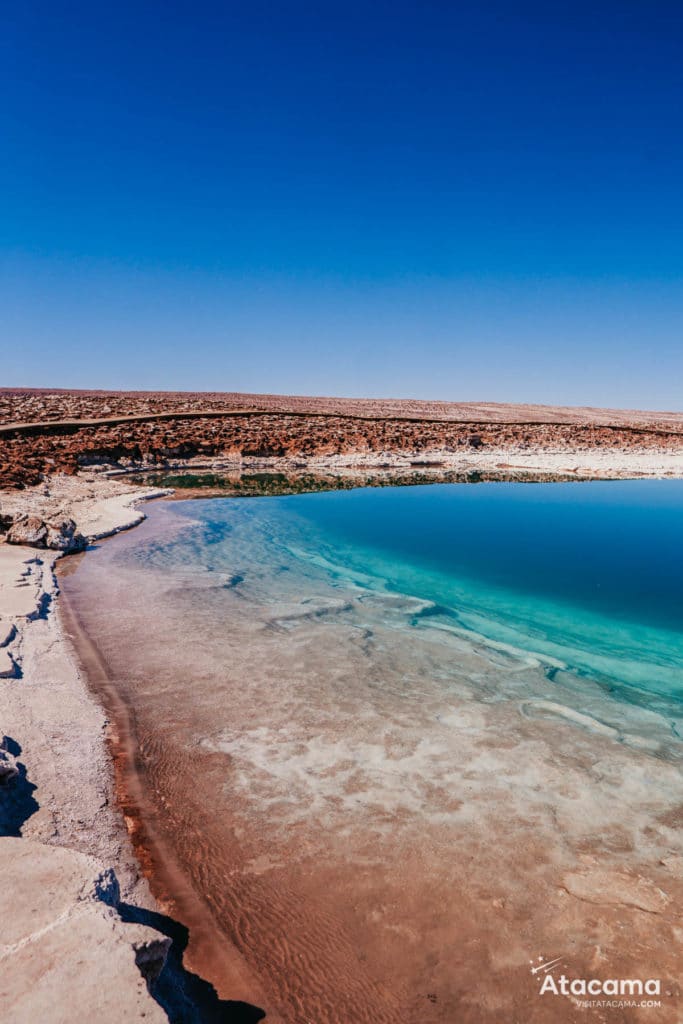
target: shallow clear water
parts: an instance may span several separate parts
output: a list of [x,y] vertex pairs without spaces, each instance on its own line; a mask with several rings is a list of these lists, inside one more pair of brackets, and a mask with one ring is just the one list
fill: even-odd
[[175,513],[200,522],[161,551],[137,550],[137,557],[150,565],[200,565],[215,570],[234,565],[236,545],[243,544],[245,563],[258,547],[260,567],[285,560],[287,572],[318,573],[337,584],[415,596],[430,603],[410,623],[429,617],[432,625],[464,627],[483,637],[541,656],[550,668],[565,667],[615,688],[615,695],[638,701],[657,695],[680,701],[683,689],[683,481],[630,481],[571,484],[494,484],[405,487],[272,498],[249,503],[234,499],[199,501],[174,506]]
[[[676,977],[680,964],[675,932],[683,890],[681,767],[683,760],[683,609],[681,598],[683,483],[665,482],[439,485],[265,498],[196,500],[150,506],[146,524],[91,551],[62,585],[116,692],[130,710],[136,766],[149,799],[143,813],[171,848],[210,916],[262,983],[269,1015],[288,1024],[489,1024],[515,1019],[537,1024],[576,1020],[573,1007],[538,998],[527,965],[541,951],[570,955],[577,976],[593,976],[597,955],[612,977]],[[679,1021],[672,1003],[660,1019]]]

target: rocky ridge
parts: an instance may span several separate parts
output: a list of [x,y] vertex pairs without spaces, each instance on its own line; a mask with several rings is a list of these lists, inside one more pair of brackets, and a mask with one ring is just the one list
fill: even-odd
[[89,466],[104,465],[111,468],[157,468],[192,459],[271,460],[284,458],[294,463],[314,459],[357,458],[377,461],[398,457],[408,462],[500,451],[565,453],[620,452],[683,455],[683,414],[519,406],[350,400],[248,395],[5,391],[0,393],[0,488],[21,487],[37,484],[48,473],[74,474]]

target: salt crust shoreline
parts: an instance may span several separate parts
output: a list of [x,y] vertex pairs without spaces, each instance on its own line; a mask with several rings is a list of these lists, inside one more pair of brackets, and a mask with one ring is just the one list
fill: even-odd
[[[84,1019],[116,1022],[139,1020],[164,1023],[168,1016],[149,993],[142,972],[153,978],[162,967],[171,940],[150,927],[122,922],[117,909],[119,901],[154,910],[154,902],[136,863],[121,816],[114,803],[111,768],[106,745],[107,718],[89,691],[56,612],[58,588],[54,572],[59,553],[5,543],[0,545],[0,645],[0,664],[4,677],[0,682],[0,735],[7,737],[4,746],[15,757],[21,773],[0,792],[0,917],[4,924],[0,941],[0,998],[4,1014],[16,1024],[71,1021],[75,1005]],[[156,493],[127,492],[98,483],[94,491],[85,479],[64,478],[29,491],[0,494],[2,512],[78,511],[82,531],[92,540],[135,525],[145,517],[133,504]]]
[[[152,928],[122,922],[116,910],[119,886],[123,902],[154,910],[156,905],[138,866],[121,815],[114,803],[112,772],[106,745],[108,720],[89,689],[55,611],[59,592],[54,573],[58,553],[1,543],[0,554],[0,734],[9,738],[4,747],[17,758],[21,774],[0,796],[1,863],[0,912],[4,928],[0,948],[0,1000],[6,1014],[16,1023],[70,1021],[75,1004],[84,1019],[98,1019],[102,1024],[138,1020],[165,1022],[168,1016],[148,992],[141,970],[152,978],[160,969],[170,941]],[[70,515],[91,543],[137,525],[146,517],[137,504],[172,492],[133,487],[99,467],[73,477],[54,476],[32,489],[0,492],[0,511],[13,514]],[[446,471],[508,471],[612,479],[634,477],[683,477],[683,452],[538,452],[507,449],[457,457],[438,451],[421,456]],[[372,457],[316,457],[304,461],[287,459],[199,460],[171,463],[165,469],[339,473],[352,476],[375,469],[410,469],[409,454],[374,452]]]

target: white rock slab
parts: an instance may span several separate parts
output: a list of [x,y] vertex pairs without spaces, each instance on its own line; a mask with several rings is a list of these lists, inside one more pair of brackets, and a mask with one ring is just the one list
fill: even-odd
[[116,885],[95,859],[74,851],[19,838],[1,838],[0,843],[0,1000],[3,1018],[16,1024],[73,1024],[76,1007],[78,1020],[110,1024],[143,1020],[148,1024],[164,1024],[168,1017],[150,995],[136,961],[161,965],[170,941],[149,927],[121,922],[117,911],[96,895],[97,880],[104,876],[108,884],[100,887],[110,899],[116,900]]

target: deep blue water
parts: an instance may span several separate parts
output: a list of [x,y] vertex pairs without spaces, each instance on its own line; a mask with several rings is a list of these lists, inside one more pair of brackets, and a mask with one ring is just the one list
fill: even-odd
[[350,495],[342,493],[317,494],[294,499],[298,513],[328,535],[349,545],[374,550],[387,558],[482,583],[571,604],[635,623],[683,631],[683,481],[623,481],[556,484],[508,484],[449,485],[360,490]]

